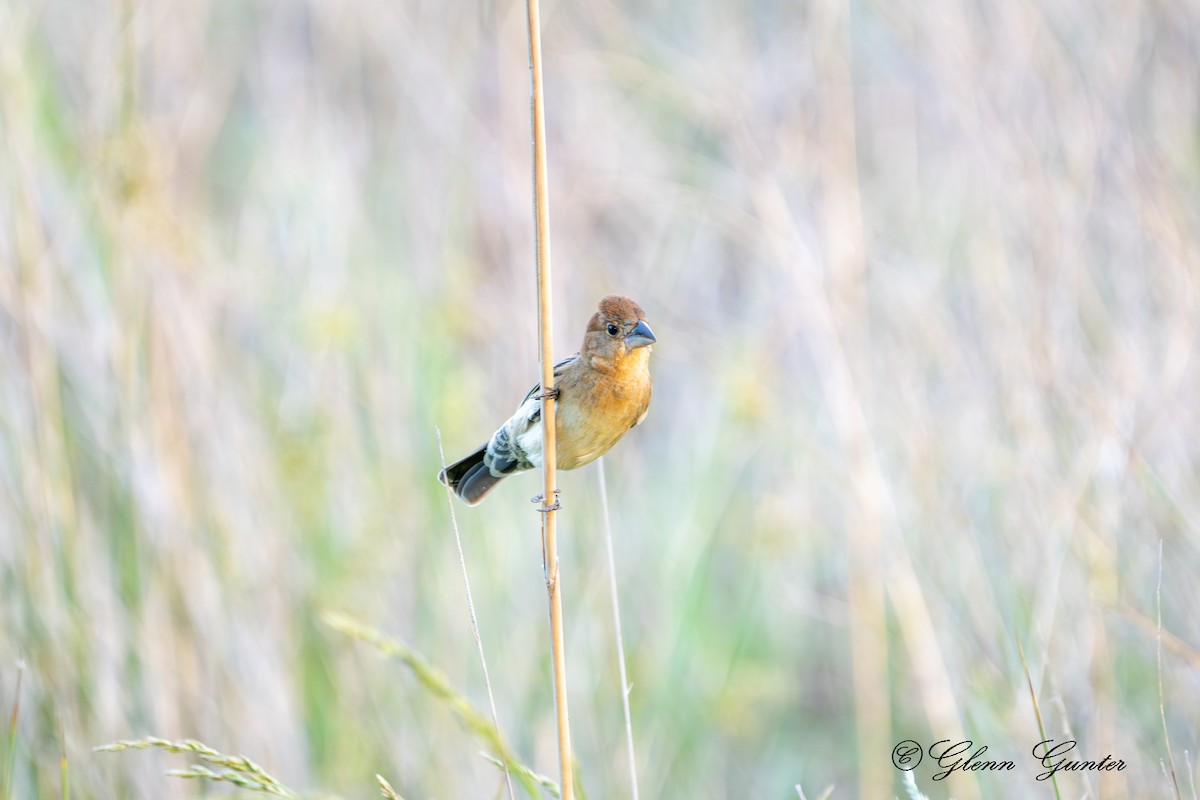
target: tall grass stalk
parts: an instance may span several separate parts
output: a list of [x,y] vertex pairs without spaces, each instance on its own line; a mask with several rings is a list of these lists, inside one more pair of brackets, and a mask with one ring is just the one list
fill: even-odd
[[532,771],[520,765],[498,728],[463,695],[452,686],[446,676],[400,640],[385,634],[346,615],[328,612],[321,617],[328,626],[346,635],[369,644],[386,656],[398,659],[408,666],[421,684],[435,697],[444,701],[473,734],[485,742],[497,753],[501,762],[508,765],[511,774],[515,774],[531,797],[539,797],[537,782],[525,776],[533,775]]
[[60,765],[60,793],[62,800],[68,800],[70,795],[69,786],[69,767],[67,754],[65,729],[60,729],[61,738],[60,739],[61,746]]
[[1183,800],[1179,785],[1165,713],[1165,703],[1162,676],[1162,607],[1161,598],[1163,563],[1163,542],[1160,538],[1158,550],[1158,570],[1156,592],[1156,620],[1157,624],[1156,653],[1157,684],[1160,716],[1169,772],[1176,800]]
[[[479,630],[461,538],[454,508],[453,492],[447,485],[445,489],[449,510],[451,523],[454,534],[458,557],[463,578],[470,623],[480,659],[483,676],[493,722],[498,732],[501,728],[496,707],[485,654]],[[507,789],[510,800],[514,800],[515,796],[507,761],[502,761],[501,765],[504,772]],[[440,429],[435,429],[442,469],[445,470],[446,464]]]
[[505,768],[515,773],[524,781],[531,781],[542,787],[554,798],[560,798],[561,794],[558,786],[551,778],[535,772],[528,767],[520,763],[505,763],[487,753],[481,753],[482,757],[487,761],[498,767]]
[[[1048,740],[1036,693],[1026,658],[1019,637],[1015,637],[1019,655],[1027,682],[1039,731],[1042,741]],[[1054,789],[1056,800],[1062,800],[1062,798],[1057,781],[1056,773],[1050,777]]]
[[121,740],[94,748],[98,752],[118,752],[129,749],[157,749],[169,752],[194,754],[204,761],[219,769],[215,770],[202,765],[194,765],[190,768],[170,771],[168,776],[214,782],[225,782],[250,791],[286,798],[297,798],[298,794],[281,783],[252,760],[244,756],[223,754],[199,741],[190,739],[175,741],[154,737],[147,737],[139,740]]
[[543,473],[542,526],[543,554],[549,604],[560,772],[560,779],[564,800],[572,800],[574,786],[566,682],[565,641],[563,630],[560,578],[557,551],[556,427],[553,364],[550,234],[549,223],[549,199],[544,112],[539,3],[535,0],[526,0],[531,80],[531,114],[538,315],[538,333],[542,380]]
[[597,468],[601,498],[602,515],[609,569],[610,587],[614,624],[614,632],[616,643],[629,768],[631,797],[635,800],[639,798],[635,752],[629,698],[631,688],[628,682],[627,676],[616,574],[615,560],[604,461],[602,456],[597,462]]
[[[404,800],[395,790],[385,778],[376,773],[376,779],[380,787],[382,796],[388,800]],[[506,773],[507,775],[507,767],[504,767]]]
[[922,793],[917,785],[912,771],[905,771],[903,775],[902,783],[908,800],[930,800],[928,796]]
[[19,718],[21,684],[24,671],[24,664],[19,662],[18,667],[16,684],[7,740],[6,763],[4,779],[4,792],[3,797],[7,800],[11,800],[14,780],[16,741],[17,741],[17,726]]

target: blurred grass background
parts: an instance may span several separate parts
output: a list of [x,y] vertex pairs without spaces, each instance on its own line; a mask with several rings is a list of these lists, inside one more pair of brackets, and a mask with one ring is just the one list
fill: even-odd
[[[889,750],[900,739],[971,738],[1019,769],[931,783],[928,761],[915,774],[931,798],[1051,797],[1028,753],[1039,738],[1015,642],[1024,643],[1050,737],[1079,739],[1078,756],[1123,758],[1125,771],[1063,777],[1064,797],[1168,797],[1153,621],[1162,541],[1163,694],[1180,785],[1190,797],[1200,720],[1200,471],[1200,272],[1200,10],[1192,3],[1150,2],[612,2],[544,6],[557,354],[573,353],[598,297],[617,290],[640,300],[657,335],[652,413],[607,459],[643,798],[808,796],[879,797],[901,793]],[[164,777],[178,756],[92,754],[93,745],[130,736],[190,737],[253,758],[292,788],[369,798],[379,771],[406,797],[493,797],[499,777],[455,718],[400,668],[319,624],[323,609],[346,610],[407,641],[486,708],[438,467],[436,425],[451,459],[482,441],[536,379],[524,4],[512,3],[0,0],[0,708],[11,709],[19,663],[25,663],[13,796],[57,797],[64,746],[74,798],[196,796],[203,788]],[[544,590],[531,478],[507,482],[484,507],[458,511],[502,727],[522,758],[545,773],[556,763]],[[597,799],[628,793],[595,470],[563,474],[562,546],[573,732],[584,784]]]

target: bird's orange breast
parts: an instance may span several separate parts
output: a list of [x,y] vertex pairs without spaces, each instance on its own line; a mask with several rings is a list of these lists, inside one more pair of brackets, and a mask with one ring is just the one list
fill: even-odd
[[556,417],[557,465],[559,469],[575,469],[594,461],[614,446],[626,432],[644,417],[650,401],[651,383],[646,359],[638,359],[627,368],[608,372],[591,371],[563,375],[559,384],[560,392]]

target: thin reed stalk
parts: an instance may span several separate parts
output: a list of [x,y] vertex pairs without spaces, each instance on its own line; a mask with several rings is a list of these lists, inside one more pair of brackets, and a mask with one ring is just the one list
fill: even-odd
[[1160,538],[1158,552],[1158,577],[1156,589],[1156,611],[1157,621],[1156,658],[1157,685],[1159,701],[1159,713],[1167,756],[1167,764],[1169,768],[1169,775],[1176,800],[1182,800],[1165,712],[1165,698],[1162,677],[1162,610],[1161,597],[1163,562],[1163,543]]
[[66,736],[64,728],[60,728],[60,742],[61,746],[60,763],[60,795],[63,800],[69,800],[70,795],[69,780],[69,768],[66,744]]
[[[1041,740],[1045,741],[1049,740],[1040,710],[1040,707],[1029,668],[1019,636],[1013,635],[1018,648],[1019,655],[1029,690]],[[1056,800],[1063,800],[1057,781],[1057,773],[1052,773],[1050,777]]]
[[531,112],[535,234],[538,295],[538,332],[542,379],[543,472],[542,521],[543,556],[549,604],[560,770],[560,783],[563,800],[572,800],[574,785],[567,702],[566,669],[556,525],[556,427],[553,364],[549,199],[544,115],[539,0],[526,0],[527,12],[531,90]]
[[10,800],[13,796],[14,775],[16,759],[16,747],[20,706],[21,684],[25,667],[23,662],[18,664],[16,685],[9,726],[6,753],[6,766],[4,775],[3,800]]
[[636,761],[629,698],[631,687],[628,683],[617,585],[615,559],[604,462],[602,456],[597,462],[601,499],[602,515],[609,569],[610,587],[621,690],[630,778],[631,800],[638,800],[639,796]]
[[[470,623],[480,659],[483,676],[493,722],[497,731],[501,729],[483,646],[476,616],[465,558],[454,508],[453,494],[450,488],[446,485],[446,493],[459,561],[464,584]],[[515,800],[511,774],[509,770],[507,761],[501,761],[509,798]],[[446,470],[446,464],[440,430],[435,428],[442,470]]]

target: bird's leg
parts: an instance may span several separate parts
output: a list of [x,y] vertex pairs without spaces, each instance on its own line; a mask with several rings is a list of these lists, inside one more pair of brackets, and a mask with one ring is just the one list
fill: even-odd
[[550,389],[534,395],[533,399],[551,398],[557,400],[560,393],[559,387],[555,386]]
[[[554,489],[555,501],[551,506],[541,506],[535,510],[543,513],[547,513],[551,511],[560,509],[561,506],[558,500],[559,489]],[[531,498],[529,501],[536,504],[544,502],[544,494],[540,494]]]

